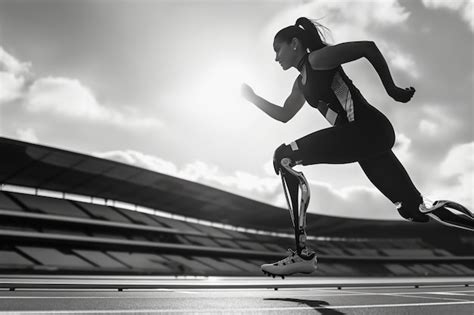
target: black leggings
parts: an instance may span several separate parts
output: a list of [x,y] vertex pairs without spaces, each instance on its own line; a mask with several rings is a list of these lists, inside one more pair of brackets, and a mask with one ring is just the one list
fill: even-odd
[[428,217],[418,211],[418,207],[422,200],[421,194],[414,185],[406,171],[391,149],[395,142],[395,135],[392,125],[384,115],[369,105],[363,118],[349,123],[332,127],[315,132],[295,141],[297,145],[297,150],[287,150],[287,154],[294,161],[298,161],[301,165],[323,164],[341,164],[358,162],[369,179],[392,203],[401,203],[400,213],[404,218],[419,222],[428,222]]

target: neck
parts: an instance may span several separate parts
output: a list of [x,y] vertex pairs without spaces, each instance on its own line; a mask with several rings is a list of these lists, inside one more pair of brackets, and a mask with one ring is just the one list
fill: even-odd
[[299,60],[296,64],[295,68],[299,71],[301,72],[304,64],[306,55],[307,55],[306,53],[302,53],[297,60]]

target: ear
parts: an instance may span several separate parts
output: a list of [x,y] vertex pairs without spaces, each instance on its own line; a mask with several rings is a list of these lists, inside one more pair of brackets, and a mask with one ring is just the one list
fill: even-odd
[[295,37],[293,38],[292,39],[290,45],[292,50],[296,50],[300,43],[300,41]]

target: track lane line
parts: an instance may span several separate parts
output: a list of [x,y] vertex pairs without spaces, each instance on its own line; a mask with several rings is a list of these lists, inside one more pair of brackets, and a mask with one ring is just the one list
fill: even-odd
[[[383,292],[378,293],[372,292],[359,292],[364,294],[371,295],[392,296],[396,297],[415,298],[429,299],[436,300],[458,301],[472,301],[468,299],[462,299],[445,297],[445,298],[438,297],[420,296],[420,294],[424,294],[429,295],[434,293],[432,292],[412,292],[414,293],[408,292],[389,292],[391,293]],[[436,292],[436,294],[442,294],[449,295],[449,293],[447,292]]]

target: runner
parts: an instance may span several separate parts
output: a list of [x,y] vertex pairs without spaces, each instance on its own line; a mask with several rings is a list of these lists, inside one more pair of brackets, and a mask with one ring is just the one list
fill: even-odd
[[345,73],[341,65],[365,57],[372,65],[378,74],[388,95],[397,101],[405,103],[411,100],[415,92],[415,88],[400,88],[394,82],[386,61],[374,42],[368,41],[348,42],[330,46],[323,40],[321,24],[303,17],[297,19],[296,23],[281,30],[275,35],[273,46],[276,56],[275,61],[279,62],[284,71],[295,67],[300,73],[293,85],[292,90],[283,107],[273,104],[256,94],[250,86],[244,84],[242,90],[243,96],[271,117],[286,123],[300,110],[306,101],[311,106],[318,109],[333,127],[314,132],[295,141],[288,145],[283,144],[275,150],[273,161],[275,172],[281,176],[284,190],[287,199],[295,233],[296,251],[289,250],[290,255],[277,263],[261,265],[263,272],[269,275],[285,276],[295,273],[312,273],[316,268],[316,256],[314,251],[306,246],[306,212],[309,201],[309,186],[303,174],[292,168],[297,165],[358,163],[369,179],[395,206],[402,217],[413,222],[428,222],[430,217],[444,224],[466,229],[474,230],[474,220],[471,212],[459,204],[449,201],[438,201],[430,205],[425,205],[422,196],[413,183],[403,166],[391,150],[395,142],[395,131],[388,119],[379,111],[368,103]]

